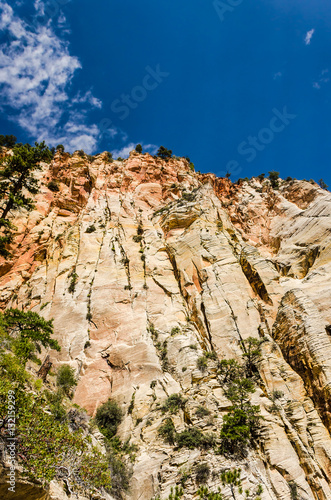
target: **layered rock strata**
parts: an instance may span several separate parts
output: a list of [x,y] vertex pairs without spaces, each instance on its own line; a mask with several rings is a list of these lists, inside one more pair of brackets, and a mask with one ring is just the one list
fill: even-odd
[[[271,188],[269,181],[254,179],[233,185],[229,180],[192,172],[186,160],[174,158],[167,162],[133,152],[128,160],[109,162],[105,153],[90,161],[77,155],[58,154],[50,165],[44,165],[40,175],[41,189],[34,212],[17,214],[14,221],[19,229],[13,260],[1,264],[0,295],[2,307],[16,307],[38,312],[47,319],[54,318],[55,335],[62,347],[61,353],[50,353],[54,364],[68,363],[76,369],[79,382],[73,399],[93,416],[98,406],[110,397],[116,399],[126,412],[119,434],[122,439],[131,438],[138,448],[128,500],[150,499],[157,495],[165,499],[186,470],[188,476],[183,499],[193,499],[197,488],[193,473],[198,462],[206,462],[212,471],[208,483],[211,490],[218,486],[220,471],[241,466],[244,489],[263,485],[262,499],[293,499],[293,483],[301,499],[331,499],[331,425],[330,402],[331,366],[331,287],[331,194],[314,184],[303,181],[281,182],[278,191]],[[157,432],[165,417],[160,408],[169,395],[181,392],[187,400],[185,410],[172,417],[178,433],[189,425],[218,436],[223,418],[231,405],[224,395],[214,360],[209,362],[206,371],[197,369],[197,360],[206,352],[216,351],[218,359],[242,359],[242,341],[249,338],[264,339],[259,367],[261,382],[253,396],[253,403],[260,405],[263,417],[261,446],[251,450],[245,461],[232,461],[211,451],[176,449],[164,442]],[[210,417],[198,418],[195,411],[201,404],[210,411]],[[59,182],[59,192],[52,192],[46,187],[50,179]]]

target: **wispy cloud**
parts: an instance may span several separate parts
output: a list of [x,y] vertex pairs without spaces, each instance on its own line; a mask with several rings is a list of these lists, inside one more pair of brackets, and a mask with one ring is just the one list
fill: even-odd
[[273,77],[274,80],[281,78],[283,76],[282,72],[276,72]]
[[[112,152],[114,158],[116,159],[117,157],[126,158],[128,157],[130,152],[135,149],[137,143],[132,143],[132,142],[120,149],[114,150]],[[157,152],[158,148],[156,145],[150,144],[146,144],[141,143],[144,151],[149,153],[153,155]]]
[[328,83],[330,80],[329,70],[328,69],[324,69],[320,74],[317,80],[318,81],[313,82],[313,88],[317,89],[317,90],[321,89],[322,85]]
[[315,32],[315,29],[312,29],[306,33],[305,38],[304,40],[306,45],[310,45],[311,41],[312,38]]
[[[62,142],[68,150],[81,149],[91,152],[95,150],[100,132],[97,125],[88,123],[88,111],[92,109],[100,109],[102,105],[101,101],[94,96],[90,90],[69,97],[70,85],[76,73],[82,67],[78,58],[70,54],[68,43],[57,36],[51,26],[51,21],[45,25],[34,24],[33,28],[15,14],[14,10],[6,1],[0,0],[0,28],[7,36],[7,41],[0,46],[0,88],[1,92],[0,103],[1,110],[5,112],[34,139],[39,141],[44,140],[52,146]],[[34,5],[38,15],[42,15],[45,7],[44,2],[40,0],[35,0]],[[60,24],[65,20],[61,13],[59,20]]]

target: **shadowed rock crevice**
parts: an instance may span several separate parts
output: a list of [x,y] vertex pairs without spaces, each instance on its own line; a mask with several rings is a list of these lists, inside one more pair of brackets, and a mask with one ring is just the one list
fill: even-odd
[[272,305],[273,303],[269,295],[265,285],[262,280],[259,274],[249,262],[246,257],[243,251],[240,256],[240,264],[244,274],[246,277],[250,285],[253,290],[262,300],[268,304]]

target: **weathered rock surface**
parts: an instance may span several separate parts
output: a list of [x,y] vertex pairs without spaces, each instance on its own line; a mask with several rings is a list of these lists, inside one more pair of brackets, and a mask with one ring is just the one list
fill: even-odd
[[[119,432],[122,439],[129,437],[139,446],[128,500],[150,499],[157,495],[166,498],[185,470],[193,472],[186,484],[184,499],[193,499],[197,488],[193,474],[197,462],[207,462],[212,470],[208,485],[214,489],[219,483],[219,473],[226,468],[241,466],[244,490],[263,484],[262,499],[292,499],[290,484],[295,484],[301,499],[331,499],[331,441],[330,437],[331,335],[331,195],[317,186],[303,181],[280,182],[280,190],[273,190],[267,181],[254,180],[233,185],[210,174],[196,175],[184,159],[172,159],[168,162],[133,153],[127,161],[108,163],[105,155],[98,155],[92,163],[76,155],[57,155],[50,167],[45,165],[39,177],[43,184],[35,210],[27,215],[23,212],[14,219],[20,231],[13,260],[1,264],[0,295],[2,306],[30,309],[54,320],[56,336],[62,346],[62,353],[50,353],[54,364],[69,363],[77,370],[79,381],[74,400],[94,415],[96,408],[110,397],[115,398],[127,412]],[[244,463],[230,461],[209,451],[177,450],[163,442],[157,431],[165,417],[159,407],[170,394],[181,392],[188,399],[186,410],[173,417],[177,431],[183,430],[189,421],[202,430],[218,435],[223,417],[229,407],[211,360],[205,373],[197,369],[197,359],[206,351],[215,350],[219,359],[241,358],[240,342],[249,337],[264,338],[262,359],[258,367],[263,382],[253,397],[254,404],[259,404],[264,417],[261,449],[252,450]],[[211,417],[199,420],[194,413],[200,404],[211,412]],[[61,190],[55,194],[45,187],[52,178],[59,180]],[[276,404],[271,401],[275,390],[281,395]]]

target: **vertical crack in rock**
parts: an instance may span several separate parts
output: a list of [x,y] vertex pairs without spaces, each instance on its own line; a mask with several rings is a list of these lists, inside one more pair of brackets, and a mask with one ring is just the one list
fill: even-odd
[[206,330],[208,333],[209,340],[211,348],[213,349],[212,335],[211,334],[210,330],[206,313],[205,306],[203,302],[202,301],[200,306],[203,317],[206,329]]
[[251,265],[243,251],[241,252],[240,259],[240,264],[242,268],[243,272],[247,279],[254,292],[265,302],[271,305],[274,305],[268,293],[265,285],[256,269]]

